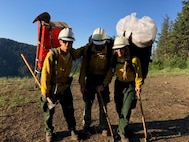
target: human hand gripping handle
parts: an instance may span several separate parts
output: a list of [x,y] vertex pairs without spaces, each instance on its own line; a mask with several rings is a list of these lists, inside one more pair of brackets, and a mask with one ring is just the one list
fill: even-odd
[[52,100],[50,99],[48,94],[47,93],[43,93],[42,96],[44,98],[50,103],[52,103]]
[[41,95],[45,98],[47,98],[48,94],[47,96],[47,93],[42,93]]
[[104,91],[104,85],[100,85],[96,87],[97,92],[99,93],[103,91]]
[[135,88],[136,94],[138,99],[140,99],[141,92],[141,88],[136,88],[138,87]]

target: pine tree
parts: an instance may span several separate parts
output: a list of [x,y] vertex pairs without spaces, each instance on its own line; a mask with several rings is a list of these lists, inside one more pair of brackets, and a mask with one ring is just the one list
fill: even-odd
[[166,14],[166,18],[165,16],[162,26],[161,33],[158,34],[157,46],[155,52],[155,57],[154,64],[156,64],[159,69],[160,69],[164,68],[167,63],[166,64],[169,54],[169,34],[171,29],[170,25],[171,21],[170,23],[170,19]]
[[167,16],[165,17],[162,25],[161,34],[159,34],[159,38],[157,42],[157,47],[155,51],[155,57],[154,64],[157,65],[158,65],[159,69],[161,69],[167,67],[175,68],[176,67],[180,68],[184,68],[187,66],[187,62],[189,46],[189,0],[183,0],[182,3],[183,5],[182,10],[181,12],[177,14],[177,17],[175,21],[170,21],[170,18]]
[[178,13],[177,17],[173,26],[173,29],[171,33],[170,34],[170,40],[173,46],[172,53],[171,51],[172,62],[170,62],[170,66],[174,67],[185,68],[187,64],[186,61],[187,61],[189,44],[189,12],[188,14],[189,8],[189,2],[188,0],[181,3],[183,4],[182,11],[179,13]]

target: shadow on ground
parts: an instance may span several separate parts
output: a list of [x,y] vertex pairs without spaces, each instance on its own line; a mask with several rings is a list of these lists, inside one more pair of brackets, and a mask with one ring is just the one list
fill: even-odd
[[[148,141],[153,142],[164,140],[168,140],[173,138],[177,138],[183,136],[189,135],[189,114],[188,116],[182,119],[169,120],[165,121],[158,121],[146,122],[146,126],[148,134]],[[144,135],[142,123],[133,123],[129,125],[128,130],[128,135],[130,142],[144,142]],[[87,133],[82,130],[78,130],[79,141],[88,141],[95,140],[99,138],[101,134],[101,130],[97,127],[96,126],[92,126],[92,128],[91,126],[88,133]],[[69,131],[59,131],[61,132],[56,132],[56,138],[55,138],[57,142],[64,141],[62,140],[67,140],[70,135]],[[120,139],[118,138],[116,136],[117,129],[117,125],[113,125],[111,126],[114,136],[114,140],[110,133],[109,134],[107,139],[105,139],[105,141],[109,142],[112,140],[111,139],[115,141],[113,142],[119,142]]]
[[[146,122],[146,126],[149,139],[151,142],[160,140],[165,139],[177,138],[178,137],[185,136],[189,135],[189,114],[188,116],[182,119],[169,120],[165,121],[158,121]],[[134,123],[130,125],[129,129],[131,133],[130,138],[131,136],[131,142],[137,142],[138,139],[140,139],[144,138],[144,133],[137,133],[142,130],[143,132],[143,128],[142,123]]]

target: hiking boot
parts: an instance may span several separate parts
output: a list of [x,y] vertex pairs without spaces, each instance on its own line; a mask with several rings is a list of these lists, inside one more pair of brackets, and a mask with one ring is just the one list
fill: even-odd
[[107,137],[108,135],[108,131],[106,130],[102,130],[102,136]]
[[129,140],[126,136],[125,138],[125,135],[120,135],[121,139],[121,142],[129,142]]
[[53,136],[51,132],[46,132],[46,142],[53,142]]
[[71,140],[75,140],[74,141],[78,140],[78,136],[75,131],[72,130],[71,133]]
[[114,138],[116,141],[120,141],[121,139],[120,135],[117,133],[116,132]]
[[84,126],[83,129],[84,134],[85,133],[89,132],[90,129],[89,126]]

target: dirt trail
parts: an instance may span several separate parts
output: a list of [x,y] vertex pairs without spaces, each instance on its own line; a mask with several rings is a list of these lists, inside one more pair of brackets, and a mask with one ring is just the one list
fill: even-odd
[[[151,135],[151,142],[189,142],[189,91],[188,87],[189,81],[189,76],[175,76],[173,77],[151,77],[147,78],[143,87],[142,94],[142,100],[147,129],[149,134]],[[40,142],[45,141],[45,137],[43,130],[44,125],[43,122],[43,117],[39,101],[40,92],[36,91],[20,90],[18,93],[23,96],[29,95],[32,99],[33,97],[33,101],[20,106],[18,106],[8,111],[6,110],[6,106],[1,108],[0,109],[0,142]],[[93,134],[89,137],[83,137],[81,132],[82,128],[83,106],[82,96],[80,92],[78,83],[75,80],[72,85],[72,91],[74,95],[74,101],[75,115],[77,122],[77,129],[81,137],[85,139],[79,141],[94,142],[108,142],[112,140],[110,136],[106,138],[97,133],[98,117],[98,105],[96,99],[93,105],[92,114],[93,124],[92,122],[93,130]],[[144,137],[141,116],[139,105],[138,103],[136,109],[133,110],[131,118],[130,132],[130,142],[144,142]],[[57,105],[55,114],[54,119],[54,124],[56,133],[58,137],[57,140],[59,142],[66,142],[70,139],[66,124],[59,105]],[[111,90],[111,100],[108,106],[108,115],[114,131],[117,126],[118,120],[117,115],[115,111],[115,106],[113,100],[113,80],[110,86]],[[5,92],[1,91],[1,97],[11,98],[14,92],[14,88],[18,88],[15,83],[11,88],[13,88],[11,92]],[[7,98],[7,103],[9,100]]]

